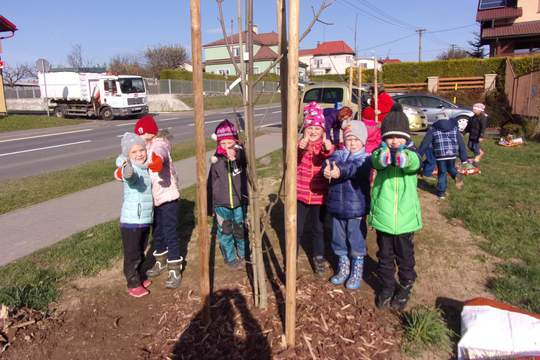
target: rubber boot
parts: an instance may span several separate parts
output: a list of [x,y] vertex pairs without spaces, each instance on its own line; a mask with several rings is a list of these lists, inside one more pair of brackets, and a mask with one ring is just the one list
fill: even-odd
[[404,283],[400,282],[397,287],[396,291],[390,305],[392,309],[400,311],[404,310],[410,297],[410,296],[414,282],[412,281],[408,281]]
[[350,261],[348,257],[346,256],[339,256],[337,273],[333,276],[331,277],[330,282],[335,285],[340,285],[344,283],[347,279],[349,277],[350,271]]
[[363,265],[364,261],[363,257],[357,257],[352,260],[351,271],[351,273],[345,285],[347,289],[355,290],[360,288],[361,283],[362,279],[363,269]]
[[153,255],[156,260],[154,265],[153,266],[153,267],[148,270],[147,269],[146,275],[149,277],[155,277],[159,275],[167,269],[167,251],[166,251],[162,253],[156,253],[154,250]]
[[182,279],[181,276],[183,259],[182,258],[178,260],[168,261],[167,262],[168,273],[168,277],[165,283],[165,287],[170,289],[174,289],[179,287]]

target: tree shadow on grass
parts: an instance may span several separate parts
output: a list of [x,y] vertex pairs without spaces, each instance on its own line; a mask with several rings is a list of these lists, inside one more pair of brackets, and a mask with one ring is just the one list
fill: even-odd
[[207,325],[204,320],[204,309],[197,313],[179,339],[173,350],[173,359],[271,359],[271,349],[261,327],[248,308],[246,298],[236,289],[218,290],[213,296],[213,303],[204,305],[210,309],[211,322]]

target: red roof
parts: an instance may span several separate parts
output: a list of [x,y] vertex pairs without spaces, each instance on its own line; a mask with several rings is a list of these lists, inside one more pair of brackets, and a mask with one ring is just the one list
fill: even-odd
[[527,22],[515,23],[508,26],[502,26],[491,28],[484,27],[482,30],[481,38],[484,39],[502,37],[530,36],[535,35],[540,35],[540,21],[531,21]]
[[17,28],[15,24],[14,24],[4,17],[0,15],[0,32],[5,32],[9,31],[13,32],[17,30]]
[[277,58],[278,54],[271,49],[271,48],[267,46],[262,46],[259,50],[254,56],[254,60],[273,60]]
[[[278,41],[279,39],[278,34],[274,32],[268,33],[261,33],[259,34],[253,33],[253,40],[255,44],[264,45],[262,46],[278,45]],[[225,45],[225,38],[223,38],[203,45],[203,47],[216,46]],[[239,34],[237,33],[227,37],[228,44],[239,44]],[[245,43],[247,39],[247,31],[244,31],[242,35],[242,41]]]
[[383,64],[392,63],[401,63],[401,60],[400,59],[396,59],[386,58],[381,60]]
[[343,41],[332,41],[319,43],[317,47],[313,53],[314,56],[321,55],[331,55],[346,54],[350,54],[354,55],[354,51]]
[[314,54],[316,49],[303,49],[299,50],[299,57],[312,55]]
[[523,12],[521,7],[506,7],[502,8],[499,8],[483,10],[478,10],[476,18],[476,21],[482,21],[502,19],[514,19],[522,16]]

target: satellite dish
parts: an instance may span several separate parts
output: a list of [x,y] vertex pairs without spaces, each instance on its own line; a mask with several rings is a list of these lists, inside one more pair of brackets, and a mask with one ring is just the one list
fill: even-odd
[[50,63],[45,59],[41,58],[36,61],[36,67],[39,72],[44,73],[49,71],[50,69]]

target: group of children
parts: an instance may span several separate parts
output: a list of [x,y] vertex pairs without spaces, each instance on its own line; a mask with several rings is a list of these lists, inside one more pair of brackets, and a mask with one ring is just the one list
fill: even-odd
[[[455,167],[455,160],[458,155],[464,163],[467,156],[463,139],[454,120],[440,119],[429,129],[418,152],[411,139],[408,119],[399,103],[394,105],[379,126],[373,119],[352,120],[352,110],[346,107],[335,111],[323,110],[315,101],[305,106],[302,133],[298,141],[297,189],[297,240],[301,243],[306,228],[310,230],[311,257],[315,273],[323,275],[326,270],[324,228],[326,213],[331,219],[331,247],[338,261],[336,271],[329,282],[353,290],[361,287],[368,224],[376,230],[378,266],[377,272],[382,286],[376,297],[376,305],[381,308],[403,309],[407,303],[415,280],[414,233],[422,228],[421,208],[417,192],[417,174],[421,167],[421,152],[433,151],[439,171],[437,195],[443,198],[447,185],[446,177],[449,172],[460,188],[463,182]],[[124,199],[120,224],[124,250],[124,270],[130,296],[140,297],[148,294],[149,278],[169,270],[166,287],[174,288],[179,286],[183,261],[176,232],[179,197],[176,174],[170,153],[171,147],[166,134],[160,133],[152,116],[145,116],[136,123],[134,133],[126,133],[122,138],[122,153],[117,160],[116,177],[124,182]],[[235,125],[225,119],[217,127],[213,136],[217,143],[208,178],[208,210],[215,218],[220,249],[226,264],[234,268],[241,267],[248,253],[246,242],[245,211],[248,201],[246,162]],[[483,155],[479,147],[485,126],[482,104],[475,104],[476,117],[469,122],[470,133],[469,146],[479,158]],[[155,265],[144,273],[145,251],[151,226],[152,228]]]

